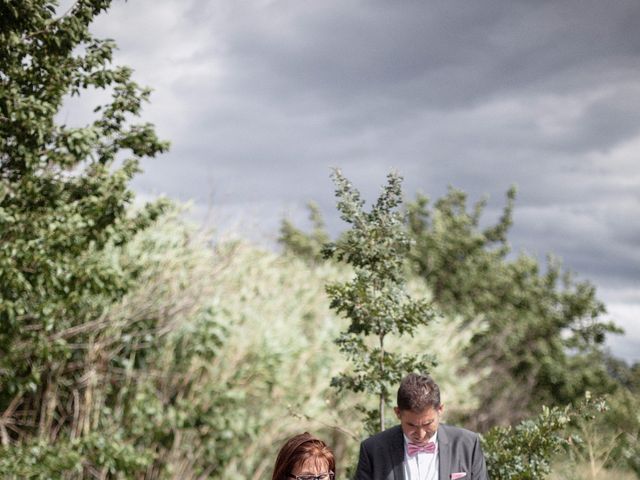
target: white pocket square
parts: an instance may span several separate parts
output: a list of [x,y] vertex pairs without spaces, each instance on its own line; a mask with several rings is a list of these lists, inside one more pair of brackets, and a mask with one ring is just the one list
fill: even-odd
[[466,472],[460,472],[456,473],[452,473],[450,477],[451,479],[452,480],[460,479],[466,477]]

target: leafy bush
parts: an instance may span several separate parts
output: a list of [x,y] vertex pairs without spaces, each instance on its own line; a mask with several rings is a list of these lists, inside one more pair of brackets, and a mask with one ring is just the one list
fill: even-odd
[[579,439],[572,434],[572,426],[590,424],[607,409],[604,400],[592,400],[588,393],[584,401],[576,407],[543,407],[542,412],[536,417],[523,421],[515,427],[495,427],[483,437],[483,448],[485,452],[489,476],[494,480],[539,480],[547,477],[551,471],[552,462],[557,454],[563,452]]

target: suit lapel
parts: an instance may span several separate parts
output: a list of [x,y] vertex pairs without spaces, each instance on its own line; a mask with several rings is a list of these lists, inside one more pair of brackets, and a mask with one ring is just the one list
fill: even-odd
[[404,480],[404,467],[403,467],[405,456],[404,442],[404,438],[402,430],[400,426],[397,426],[397,431],[394,435],[392,447],[390,452],[392,461],[394,476],[395,480]]
[[441,424],[438,429],[438,444],[439,466],[439,480],[448,480],[451,472],[451,448],[445,425]]

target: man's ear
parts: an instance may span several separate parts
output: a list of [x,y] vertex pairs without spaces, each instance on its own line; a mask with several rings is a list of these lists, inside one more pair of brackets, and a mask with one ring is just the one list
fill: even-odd
[[400,419],[400,411],[399,407],[395,406],[397,407],[394,407],[394,411],[398,419]]
[[441,416],[444,413],[445,409],[445,405],[442,403],[441,403],[437,410],[438,410],[438,412]]

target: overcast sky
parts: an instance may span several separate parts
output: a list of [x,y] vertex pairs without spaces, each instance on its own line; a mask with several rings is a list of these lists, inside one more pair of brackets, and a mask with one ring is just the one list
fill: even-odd
[[594,282],[612,317],[627,330],[626,335],[609,341],[615,353],[628,360],[640,360],[640,65],[640,4],[639,0],[468,1],[444,0],[132,0],[115,2],[110,12],[96,23],[94,33],[115,39],[121,48],[115,60],[134,67],[136,80],[155,89],[143,118],[156,124],[159,134],[172,142],[171,153],[143,164],[145,171],[133,184],[142,199],[164,194],[177,199],[195,201],[194,214],[227,228],[232,224],[254,238],[273,241],[283,215],[303,225],[309,200],[319,203],[333,232],[342,228],[335,210],[330,168],[339,166],[368,199],[374,199],[391,168],[405,177],[404,190],[409,199],[419,190],[435,200],[451,186],[467,191],[472,202],[488,196],[487,221],[496,217],[504,205],[505,191],[516,184],[518,192],[511,242],[515,252],[524,251],[542,258],[548,253],[556,254],[579,279]]

